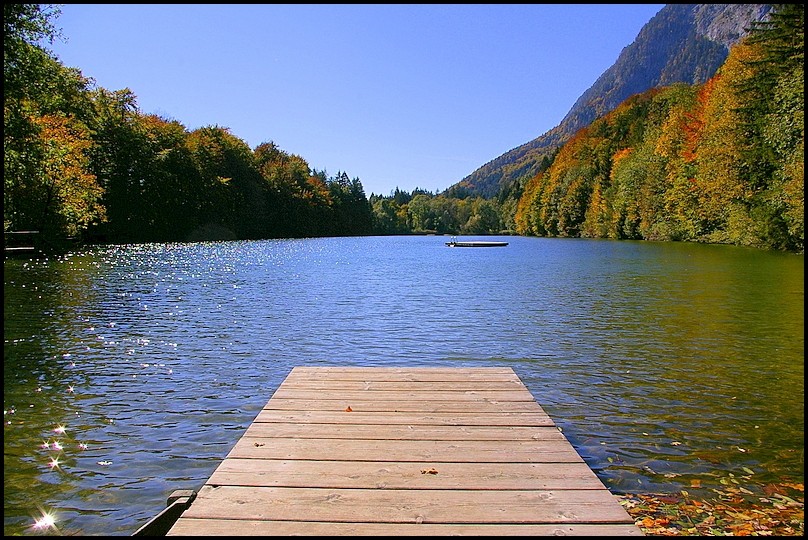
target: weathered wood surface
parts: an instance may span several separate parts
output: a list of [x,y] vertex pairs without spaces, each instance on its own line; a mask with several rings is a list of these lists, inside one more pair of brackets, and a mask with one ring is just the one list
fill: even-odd
[[425,368],[295,367],[205,485],[168,535],[399,535],[525,535],[642,536],[640,530],[615,498],[592,472],[510,368]]

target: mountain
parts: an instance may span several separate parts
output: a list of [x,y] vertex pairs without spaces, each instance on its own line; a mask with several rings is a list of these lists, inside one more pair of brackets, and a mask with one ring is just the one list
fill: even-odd
[[580,129],[612,110],[628,97],[658,86],[666,86],[675,83],[700,84],[709,79],[725,61],[731,46],[745,36],[751,23],[765,19],[771,9],[770,4],[667,4],[642,28],[634,42],[623,49],[616,62],[578,99],[559,125],[537,138],[511,150],[487,163],[444,192],[450,196],[479,195],[486,198],[497,196],[503,188],[509,188],[515,181],[532,177],[545,167],[549,157]]

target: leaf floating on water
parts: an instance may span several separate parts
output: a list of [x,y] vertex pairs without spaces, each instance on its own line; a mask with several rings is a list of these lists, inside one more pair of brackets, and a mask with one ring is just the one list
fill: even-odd
[[105,461],[98,461],[97,464],[103,466],[107,466],[112,465],[113,462],[108,460],[103,460]]
[[353,410],[349,405],[345,410],[345,412],[352,412]]
[[[764,494],[771,496],[776,494],[780,492],[781,486],[774,484],[767,484],[762,487]],[[803,491],[802,487],[799,491]]]
[[682,444],[683,443],[676,441],[674,441],[670,443],[673,446],[678,446]]
[[[744,488],[730,487],[724,491],[712,489],[719,497],[710,499],[696,500],[686,491],[681,491],[682,498],[676,501],[664,495],[648,494],[622,495],[620,501],[646,535],[667,536],[804,536],[803,492],[804,486],[798,483],[785,483],[764,485],[764,491],[772,493],[771,497],[761,497]],[[735,496],[736,492],[746,493],[746,497]],[[781,493],[791,489],[788,496]]]

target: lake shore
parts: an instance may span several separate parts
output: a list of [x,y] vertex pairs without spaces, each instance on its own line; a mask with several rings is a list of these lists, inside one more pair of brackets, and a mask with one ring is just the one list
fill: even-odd
[[804,536],[804,484],[772,484],[765,486],[763,495],[751,495],[741,487],[733,486],[723,491],[715,490],[716,497],[708,499],[693,498],[685,490],[678,495],[662,494],[632,494],[618,495],[619,500],[645,534],[655,536]]

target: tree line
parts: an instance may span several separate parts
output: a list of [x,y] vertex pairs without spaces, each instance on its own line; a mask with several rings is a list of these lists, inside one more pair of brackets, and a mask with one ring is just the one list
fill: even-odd
[[53,23],[59,8],[36,4],[5,4],[4,9],[4,231],[34,229],[53,239],[78,238],[87,242],[129,243],[133,242],[425,233],[450,234],[499,234],[715,242],[797,251],[804,250],[804,12],[801,5],[776,5],[769,21],[755,25],[749,37],[732,49],[723,67],[705,85],[675,85],[651,90],[631,98],[583,130],[541,163],[537,173],[503,188],[496,197],[485,198],[457,186],[439,194],[419,189],[367,197],[360,180],[340,171],[334,176],[311,168],[304,158],[280,149],[270,140],[253,149],[223,126],[209,126],[190,131],[177,121],[138,111],[136,96],[128,89],[113,91],[98,87],[77,69],[64,67],[42,44],[60,37]]
[[223,126],[209,126],[189,131],[179,122],[139,111],[135,95],[128,89],[113,91],[97,87],[77,70],[63,66],[41,43],[59,37],[52,21],[60,13],[57,7],[33,4],[5,4],[4,15],[4,230],[37,230],[51,240],[80,237],[83,241],[120,243],[217,239],[252,239],[282,237],[359,235],[372,233],[372,212],[360,180],[340,171],[334,176],[312,169],[303,157],[286,152],[269,141],[253,149]]

